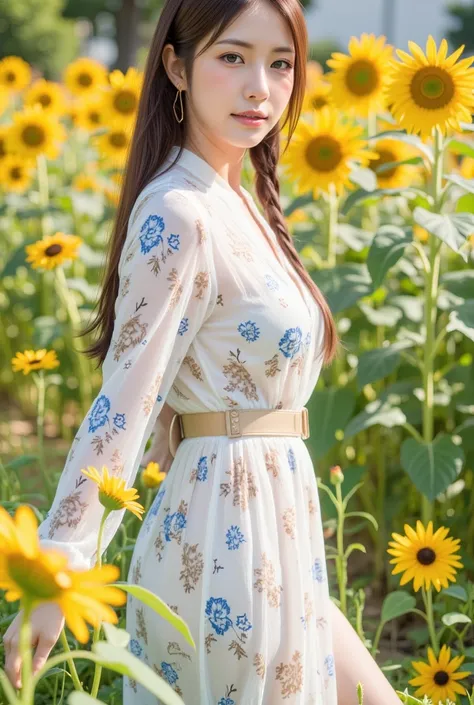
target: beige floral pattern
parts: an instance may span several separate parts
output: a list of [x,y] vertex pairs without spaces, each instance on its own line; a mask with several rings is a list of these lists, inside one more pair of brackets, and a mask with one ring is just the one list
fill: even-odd
[[303,666],[301,662],[301,654],[299,651],[295,651],[289,663],[280,663],[276,668],[276,680],[281,681],[281,693],[284,699],[286,699],[302,690],[303,680]]
[[[308,402],[321,373],[324,323],[319,305],[302,283],[279,243],[281,235],[270,228],[265,215],[245,188],[238,193],[202,159],[186,149],[164,178],[155,173],[134,204],[120,258],[110,342],[101,370],[102,383],[72,442],[51,509],[38,531],[45,546],[65,551],[79,568],[93,566],[102,511],[96,485],[81,475],[81,468],[104,465],[128,487],[138,486],[141,460],[153,431],[166,444],[166,430],[156,426],[165,403],[179,414],[228,410],[235,423],[237,410],[302,409]],[[192,648],[182,632],[138,598],[128,594],[126,620],[130,653],[163,677],[186,704],[245,705],[258,699],[259,705],[309,705],[315,697],[318,705],[338,704],[332,650],[331,609],[316,475],[307,444],[293,435],[238,436],[233,437],[214,435],[183,439],[166,476],[152,496],[131,554],[128,581],[156,594],[188,625],[197,649]],[[123,705],[158,705],[146,684],[130,677],[123,682]],[[105,524],[101,547],[112,558],[123,543],[114,537],[128,514],[113,511]],[[318,428],[318,409],[312,423]]]
[[257,591],[266,595],[268,603],[271,607],[279,607],[281,600],[281,593],[283,590],[283,585],[276,585],[275,570],[272,562],[264,552],[261,559],[262,561],[262,568],[254,569],[254,573],[257,579],[254,583],[254,587]]

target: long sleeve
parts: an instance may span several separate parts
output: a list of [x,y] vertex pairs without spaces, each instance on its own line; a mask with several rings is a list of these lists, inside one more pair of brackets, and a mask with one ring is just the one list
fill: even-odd
[[[144,190],[133,208],[119,265],[119,290],[115,303],[115,322],[111,341],[102,369],[102,386],[84,419],[72,443],[51,508],[38,530],[41,545],[62,550],[68,554],[71,567],[88,568],[94,564],[98,532],[104,507],[99,503],[97,485],[82,474],[80,470],[90,465],[100,469],[105,464],[111,473],[124,478],[127,488],[133,485],[146,443],[191,342],[212,311],[216,300],[216,283],[210,234],[205,224],[208,214],[196,193],[154,186]],[[104,528],[102,551],[106,549],[120,525],[125,510],[111,512]]]

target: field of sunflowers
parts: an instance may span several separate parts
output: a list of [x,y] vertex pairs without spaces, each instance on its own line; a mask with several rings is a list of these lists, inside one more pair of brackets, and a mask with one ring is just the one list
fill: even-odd
[[[320,487],[331,593],[405,703],[474,705],[474,149],[474,58],[462,58],[463,46],[450,54],[445,39],[438,46],[430,35],[424,49],[411,41],[406,52],[388,45],[385,38],[366,34],[351,39],[346,53],[333,53],[326,72],[309,60],[305,100],[298,126],[286,150],[286,129],[282,129],[281,198],[287,222],[306,267],[329,301],[344,345],[343,353],[323,373],[308,405],[313,423],[308,443]],[[9,56],[0,61],[0,638],[22,607],[21,652],[23,656],[22,689],[15,689],[0,669],[0,702],[8,705],[122,703],[122,674],[143,685],[166,704],[182,703],[172,662],[154,670],[139,660],[140,644],[123,629],[127,592],[168,619],[193,647],[193,638],[185,622],[154,594],[126,581],[135,537],[164,476],[156,462],[149,462],[130,488],[108,468],[83,467],[82,473],[96,484],[104,515],[126,508],[123,523],[101,560],[89,572],[70,570],[65,555],[46,551],[38,544],[37,527],[47,512],[78,427],[100,390],[101,374],[83,352],[90,340],[78,335],[89,321],[99,291],[101,270],[120,189],[142,83],[141,70],[113,71],[86,57],[72,62],[57,83],[42,79],[19,57]],[[58,603],[66,619],[60,640],[36,676],[32,678],[31,611],[44,602]],[[244,186],[252,191],[250,159],[244,169]],[[364,683],[357,688],[358,703],[364,703]],[[234,705],[232,698],[223,698],[219,705]],[[313,579],[324,579],[316,565]]]

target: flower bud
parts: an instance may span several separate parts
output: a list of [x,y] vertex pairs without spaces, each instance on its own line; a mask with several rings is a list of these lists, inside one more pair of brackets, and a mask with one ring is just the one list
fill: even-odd
[[159,463],[153,462],[154,461],[148,463],[145,469],[142,473],[141,478],[145,487],[150,488],[155,488],[159,486],[166,476],[166,472],[161,472]]
[[342,483],[344,479],[344,476],[340,467],[340,466],[337,465],[330,468],[330,482],[334,485],[336,486]]

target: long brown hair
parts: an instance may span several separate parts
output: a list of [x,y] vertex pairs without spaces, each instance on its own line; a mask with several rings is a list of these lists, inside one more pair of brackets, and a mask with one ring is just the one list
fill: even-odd
[[[140,193],[164,163],[173,145],[184,146],[186,135],[186,109],[181,124],[176,120],[172,108],[177,89],[168,77],[162,61],[162,53],[165,45],[171,43],[184,64],[188,86],[192,88],[192,69],[197,45],[212,31],[212,35],[198,55],[206,51],[236,17],[262,0],[166,0],[153,36],[146,64],[137,117],[126,166],[121,193],[108,251],[96,318],[80,335],[85,335],[99,328],[99,339],[84,351],[91,358],[98,357],[98,367],[106,356],[112,336],[114,324],[114,306],[119,288],[118,265],[126,237],[129,218],[134,204]],[[286,225],[279,198],[280,188],[277,174],[280,146],[280,131],[290,119],[288,142],[299,120],[305,90],[308,43],[306,24],[299,0],[267,0],[279,11],[290,27],[296,48],[294,84],[283,125],[277,123],[261,142],[248,150],[256,173],[255,189],[266,217],[289,261],[308,287],[321,309],[325,327],[323,350],[323,362],[328,365],[338,353],[339,340],[335,323],[325,298],[306,270],[298,254]],[[169,169],[179,159],[180,151]]]

